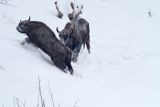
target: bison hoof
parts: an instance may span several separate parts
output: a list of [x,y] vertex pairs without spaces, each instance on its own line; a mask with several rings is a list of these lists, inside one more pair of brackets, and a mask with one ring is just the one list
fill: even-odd
[[72,57],[71,59],[73,62],[77,62],[78,54],[79,53],[72,52]]
[[73,62],[77,62],[77,59],[72,59]]
[[65,74],[66,72],[67,74],[68,69],[66,68],[63,70]]
[[25,38],[21,43],[21,45],[24,45],[26,43],[31,43],[30,39],[29,38]]

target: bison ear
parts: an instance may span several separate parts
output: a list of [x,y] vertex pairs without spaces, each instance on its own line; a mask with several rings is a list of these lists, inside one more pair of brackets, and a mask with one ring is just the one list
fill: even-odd
[[56,30],[59,34],[60,32],[58,29],[58,28],[57,26]]
[[29,22],[31,18],[30,15],[28,20]]

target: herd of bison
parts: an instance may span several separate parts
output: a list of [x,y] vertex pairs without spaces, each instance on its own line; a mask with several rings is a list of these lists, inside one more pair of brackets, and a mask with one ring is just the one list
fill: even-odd
[[[75,11],[75,7],[73,3],[71,3],[71,7],[73,10],[73,12],[69,14],[68,15],[69,20],[70,20],[65,26],[63,30],[59,30],[57,26],[56,30],[59,35],[59,39],[57,38],[55,34],[47,25],[42,22],[38,21],[30,21],[31,17],[30,16],[28,20],[20,21],[17,27],[15,28],[21,33],[23,33],[27,35],[27,38],[24,40],[28,43],[34,44],[35,46],[39,48],[44,52],[51,57],[51,59],[55,65],[63,71],[65,72],[69,71],[72,76],[74,73],[74,71],[71,64],[71,61],[76,62],[78,57],[78,55],[83,44],[83,47],[87,46],[88,53],[90,53],[90,31],[89,24],[84,18],[80,18],[80,14],[82,14],[82,13],[81,9],[84,7],[82,6],[80,10],[77,12]],[[60,13],[60,12],[57,6],[56,8],[58,12],[58,18]],[[62,14],[61,12],[61,16],[63,16]]]

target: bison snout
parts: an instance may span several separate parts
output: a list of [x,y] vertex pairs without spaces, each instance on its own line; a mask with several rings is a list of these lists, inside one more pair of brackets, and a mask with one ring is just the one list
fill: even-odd
[[18,26],[16,27],[17,31],[18,31],[22,33],[23,32],[21,28]]
[[22,27],[20,27],[19,24],[16,28],[18,32],[19,31],[21,33],[26,33],[26,30]]

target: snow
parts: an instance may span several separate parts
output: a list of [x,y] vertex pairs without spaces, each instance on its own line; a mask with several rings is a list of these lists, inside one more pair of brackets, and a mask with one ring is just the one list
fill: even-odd
[[[49,83],[51,89],[56,107],[60,105],[60,107],[72,107],[76,104],[76,107],[159,107],[160,105],[159,101],[160,97],[160,80],[159,78],[160,74],[159,69],[160,71],[160,29],[159,31],[160,23],[160,0],[93,0],[59,0],[59,5],[64,14],[63,19],[60,19],[55,16],[56,12],[54,1],[48,0],[8,0],[9,5],[0,4],[0,47],[0,95],[0,104],[5,107],[14,106],[14,101],[16,97],[22,102],[26,102],[26,107],[32,107],[37,105],[38,95],[38,77],[40,78],[43,96],[47,107],[51,107],[52,103],[49,91]],[[91,54],[88,54],[87,49],[82,49],[79,56],[78,62],[72,64],[76,74],[73,76],[64,73],[55,67],[50,60],[50,58],[41,51],[29,44],[21,45],[21,43],[26,36],[15,30],[20,20],[26,20],[30,15],[32,20],[41,21],[45,23],[57,34],[55,29],[58,26],[61,30],[68,21],[67,14],[72,11],[69,7],[70,1],[74,2],[77,6],[83,4],[84,7],[82,17],[88,20],[90,24],[91,48]],[[152,17],[147,16],[149,11],[151,11]],[[24,106],[21,102],[20,106]]]

